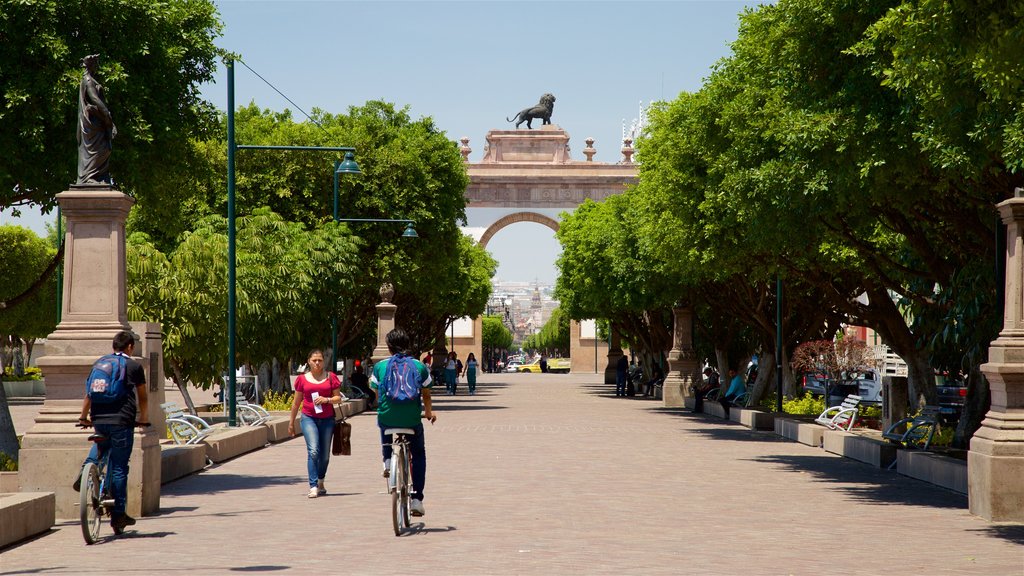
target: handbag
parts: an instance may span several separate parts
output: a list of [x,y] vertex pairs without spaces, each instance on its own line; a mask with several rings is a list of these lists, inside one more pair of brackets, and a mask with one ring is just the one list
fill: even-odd
[[339,409],[335,406],[335,413],[336,417],[341,415],[341,419],[335,421],[333,432],[331,451],[332,455],[351,455],[351,425],[347,422]]

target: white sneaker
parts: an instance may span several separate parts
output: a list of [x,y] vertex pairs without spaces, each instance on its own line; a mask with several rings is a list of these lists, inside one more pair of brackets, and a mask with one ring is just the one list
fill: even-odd
[[425,513],[423,504],[421,500],[417,499],[412,499],[410,503],[410,507],[411,515],[417,517],[424,516]]
[[318,495],[325,495],[328,493],[327,492],[324,485],[324,481],[321,479],[317,481],[317,489]]
[[319,489],[315,486],[311,487],[308,494],[308,498],[317,498],[319,494]]
[[383,461],[383,469],[382,476],[387,479],[390,475],[390,459],[387,459]]

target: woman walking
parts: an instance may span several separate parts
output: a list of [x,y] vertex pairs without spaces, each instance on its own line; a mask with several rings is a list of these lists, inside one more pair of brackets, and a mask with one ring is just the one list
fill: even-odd
[[470,395],[475,395],[476,383],[476,379],[478,364],[474,353],[470,353],[467,358],[465,370],[469,392]]
[[315,498],[328,492],[323,485],[331,453],[331,441],[335,422],[333,405],[341,403],[340,380],[332,373],[325,370],[323,352],[318,349],[313,349],[308,356],[308,372],[297,378],[294,387],[295,391],[288,429],[289,436],[295,436],[295,418],[301,406],[302,413],[300,425],[306,444],[308,456],[307,463],[309,487],[308,498]]
[[444,376],[448,395],[455,395],[457,383],[458,367],[457,355],[455,351],[451,351],[448,356],[446,362]]

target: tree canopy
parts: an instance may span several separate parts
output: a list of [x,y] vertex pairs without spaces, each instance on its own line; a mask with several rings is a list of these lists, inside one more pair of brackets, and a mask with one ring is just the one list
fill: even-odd
[[47,210],[55,205],[54,196],[76,180],[77,152],[75,133],[79,85],[82,74],[81,58],[89,54],[100,54],[99,78],[118,129],[112,160],[112,173],[119,188],[135,196],[151,210],[173,211],[177,175],[185,171],[191,151],[188,139],[208,133],[214,117],[212,107],[200,98],[199,85],[212,79],[218,49],[213,44],[223,28],[211,0],[168,0],[156,3],[148,0],[0,0],[0,86],[4,94],[0,111],[0,131],[6,135],[0,142],[0,210],[30,203]]
[[[653,106],[646,135],[638,141],[639,183],[620,198],[581,207],[563,224],[560,296],[572,316],[596,315],[614,320],[628,314],[656,314],[674,300],[695,306],[699,331],[719,352],[731,348],[731,337],[751,331],[750,348],[775,352],[774,281],[780,277],[785,283],[784,352],[800,342],[832,336],[843,323],[871,326],[909,364],[913,398],[934,399],[933,367],[975,372],[971,388],[979,394],[958,435],[967,436],[987,408],[987,387],[977,370],[998,327],[999,228],[994,206],[1021,185],[1024,84],[1019,73],[1024,47],[1020,6],[1005,3],[952,0],[903,1],[783,0],[744,11],[731,55],[718,62],[700,90]],[[631,294],[625,294],[623,270],[641,280]]]

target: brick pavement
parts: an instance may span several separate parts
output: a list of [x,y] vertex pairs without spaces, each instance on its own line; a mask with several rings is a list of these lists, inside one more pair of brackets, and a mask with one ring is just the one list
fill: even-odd
[[326,484],[331,494],[316,500],[305,499],[304,443],[296,439],[252,453],[163,487],[160,515],[141,519],[128,535],[86,547],[76,522],[64,522],[47,534],[0,554],[0,574],[106,574],[117,557],[117,574],[223,574],[234,572],[479,575],[484,574],[767,574],[923,574],[1024,575],[1024,527],[995,525],[968,515],[966,497],[727,422],[659,408],[654,401],[613,398],[594,375],[483,375],[478,396],[437,397],[439,421],[427,430],[429,463],[425,518],[415,532],[398,539],[392,534],[372,414],[354,418],[353,457],[333,457]]

